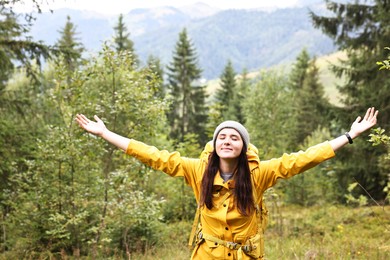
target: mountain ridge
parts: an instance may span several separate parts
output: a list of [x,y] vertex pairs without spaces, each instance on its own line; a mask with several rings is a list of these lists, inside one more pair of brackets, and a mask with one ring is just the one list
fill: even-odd
[[[270,11],[254,9],[241,9],[219,10],[202,3],[180,8],[166,6],[157,8],[135,9],[122,16],[130,34],[130,38],[134,43],[135,51],[144,63],[149,55],[159,57],[164,65],[170,64],[179,32],[185,27],[197,53],[199,66],[203,71],[203,77],[210,79],[219,77],[229,59],[237,73],[241,73],[243,69],[256,70],[294,60],[300,51],[305,47],[311,55],[321,56],[333,52],[335,48],[332,41],[320,31],[312,27],[307,6],[291,8],[277,9]],[[71,20],[76,26],[77,36],[90,53],[98,52],[105,41],[112,39],[114,32],[113,28],[117,22],[118,17],[106,17],[92,12],[67,9],[60,9],[50,13],[37,14],[37,20],[31,31],[33,39],[40,40],[52,46],[60,36],[59,32],[65,25],[67,16],[71,16]],[[309,7],[317,12],[323,12],[324,7],[322,4]]]

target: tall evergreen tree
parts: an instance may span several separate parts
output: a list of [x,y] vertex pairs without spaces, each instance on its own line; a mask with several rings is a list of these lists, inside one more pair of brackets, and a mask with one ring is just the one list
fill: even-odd
[[155,96],[159,98],[164,98],[166,93],[165,94],[164,77],[164,71],[159,58],[152,55],[150,55],[147,60],[147,67],[152,71],[155,76],[155,77],[159,82],[159,83],[156,90],[155,88]]
[[0,4],[0,92],[4,87],[6,82],[12,73],[16,63],[23,65],[29,75],[36,79],[38,78],[35,70],[33,64],[41,65],[41,58],[47,59],[50,55],[50,48],[41,42],[32,41],[27,35],[30,29],[31,23],[23,24],[17,19],[18,17],[14,12],[5,6],[2,1]]
[[171,108],[167,115],[171,128],[170,136],[180,142],[184,142],[186,134],[197,134],[201,143],[206,140],[205,130],[205,126],[207,118],[207,109],[205,105],[205,97],[206,99],[205,87],[200,84],[202,70],[197,66],[197,55],[194,47],[187,35],[186,28],[179,33],[179,39],[176,44],[172,62],[167,66],[168,86],[172,98],[171,103]]
[[290,141],[290,147],[293,149],[297,149],[300,143],[301,145],[305,139],[319,127],[324,127],[329,120],[328,113],[330,109],[330,105],[325,96],[325,92],[323,87],[319,81],[319,71],[315,59],[311,59],[309,54],[306,49],[303,49],[296,59],[289,76],[290,86],[293,98],[293,108],[295,120]]
[[215,99],[216,97],[216,102],[220,110],[221,115],[223,120],[238,120],[238,106],[234,103],[237,92],[237,83],[235,78],[236,74],[233,67],[232,63],[229,59],[220,77],[221,82],[220,87],[216,92]]
[[28,169],[28,162],[34,158],[33,154],[36,149],[36,137],[40,131],[40,127],[35,123],[39,117],[36,110],[37,84],[29,84],[23,88],[19,88],[15,82],[12,88],[6,88],[10,78],[14,75],[15,68],[21,67],[37,82],[40,71],[36,70],[35,64],[40,65],[41,59],[50,57],[50,51],[48,47],[40,42],[34,42],[27,35],[30,29],[31,23],[30,18],[23,19],[12,11],[12,5],[20,1],[0,1],[0,159],[0,214],[1,218],[0,237],[0,253],[7,249],[8,245],[9,226],[6,222],[15,209],[15,197],[19,195],[19,191],[23,185],[29,182],[30,178],[26,175],[23,176],[25,182],[16,183],[15,175],[24,172]]
[[390,78],[386,75],[378,72],[376,64],[378,57],[385,57],[387,53],[385,47],[389,45],[390,39],[390,32],[388,29],[390,25],[390,6],[387,0],[372,0],[365,4],[359,2],[349,3],[340,3],[327,0],[327,7],[334,15],[330,17],[316,15],[314,12],[310,12],[315,26],[334,39],[339,48],[347,53],[348,59],[342,61],[341,65],[332,67],[338,77],[345,74],[347,81],[343,86],[339,86],[344,98],[343,102],[348,109],[359,110],[363,110],[367,107],[375,105],[382,111],[379,120],[389,127],[390,123],[390,107],[388,106],[390,98]]
[[[311,12],[311,16],[315,26],[334,39],[340,50],[346,51],[347,57],[339,66],[332,66],[337,76],[345,76],[347,82],[338,88],[343,95],[344,113],[340,115],[345,123],[353,120],[352,115],[361,114],[368,106],[376,106],[381,112],[378,123],[384,128],[390,128],[390,79],[386,73],[379,73],[376,63],[377,59],[386,55],[385,47],[390,43],[390,5],[388,0],[374,0],[363,3],[356,1],[352,3],[342,3],[326,0],[327,8],[332,12],[332,16],[321,16]],[[379,198],[383,196],[382,190],[386,177],[386,173],[381,173],[376,164],[371,163],[377,160],[379,151],[365,144],[365,149],[359,146],[359,151],[350,149],[348,158],[354,162],[349,162],[345,172],[351,173],[374,197]]]
[[119,16],[117,25],[114,28],[115,32],[114,41],[117,52],[127,51],[132,53],[133,61],[133,65],[135,65],[139,64],[139,61],[137,56],[135,52],[134,45],[133,41],[130,38],[130,34],[123,20],[123,14],[120,14]]
[[77,36],[76,27],[71,21],[70,16],[67,16],[67,20],[65,26],[60,31],[59,29],[60,37],[56,44],[58,48],[62,53],[68,71],[74,71],[78,67],[80,63],[82,58],[82,54],[85,49]]
[[251,84],[251,82],[248,76],[248,72],[246,68],[244,68],[241,74],[240,80],[238,82],[238,89],[234,98],[234,104],[236,104],[236,111],[237,121],[241,122],[241,123],[245,124],[246,120],[246,119],[243,106],[244,102],[244,100],[248,98],[248,94],[250,90]]
[[296,59],[296,61],[294,64],[290,73],[291,88],[294,90],[298,90],[302,88],[305,77],[307,74],[307,70],[309,66],[310,56],[306,49],[304,48],[301,52]]
[[298,144],[302,144],[305,139],[320,127],[329,127],[327,124],[329,120],[328,116],[330,108],[330,104],[326,98],[323,85],[319,81],[319,71],[316,65],[316,59],[312,59],[308,64],[309,66],[306,71],[301,89],[297,90],[297,95],[296,99],[297,103],[297,113],[298,131],[296,136]]

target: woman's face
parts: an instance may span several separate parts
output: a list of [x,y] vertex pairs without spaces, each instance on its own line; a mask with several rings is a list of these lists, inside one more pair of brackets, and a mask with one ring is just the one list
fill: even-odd
[[230,128],[224,128],[218,133],[215,144],[215,147],[217,155],[222,159],[231,159],[238,158],[243,148],[243,141],[239,133],[239,132],[234,129]]

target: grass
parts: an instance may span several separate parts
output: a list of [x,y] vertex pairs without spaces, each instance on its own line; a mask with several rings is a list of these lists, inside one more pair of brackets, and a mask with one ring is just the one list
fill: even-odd
[[[265,249],[266,259],[271,260],[319,259],[324,260],[386,260],[390,259],[390,206],[381,207],[373,206],[354,208],[338,205],[328,205],[309,207],[269,205],[269,221],[265,236]],[[190,259],[191,253],[187,246],[188,239],[192,223],[184,221],[166,225],[160,232],[158,246],[151,246],[143,253],[132,253],[126,257],[122,251],[109,257],[102,258],[89,256],[76,257],[72,256],[39,253],[36,257],[31,256],[23,259],[71,259],[87,260],[98,259],[117,260],[121,259],[136,260],[186,260]],[[10,254],[0,254],[0,260],[17,259],[9,255],[13,252],[7,252]]]
[[390,207],[385,208],[375,207],[351,208],[340,206],[330,206],[306,208],[296,207],[291,206],[281,210],[282,213],[271,218],[269,228],[266,234],[266,253],[269,259],[375,259],[380,260],[390,259]]
[[[269,223],[265,238],[265,244],[266,256],[268,260],[279,259],[356,259],[385,260],[390,259],[390,206],[383,207],[371,207],[351,208],[343,206],[328,205],[307,208],[295,206],[285,206],[277,209],[270,208]],[[190,252],[186,246],[189,230],[192,223],[181,223],[167,226],[166,234],[162,234],[167,238],[160,247],[151,249],[144,254],[133,254],[129,259],[137,259],[186,260],[190,259]]]

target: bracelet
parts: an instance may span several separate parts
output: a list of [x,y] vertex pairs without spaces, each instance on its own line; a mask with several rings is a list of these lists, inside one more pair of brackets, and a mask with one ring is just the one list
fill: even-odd
[[353,144],[353,140],[347,131],[345,134],[346,138],[347,137],[349,144]]

